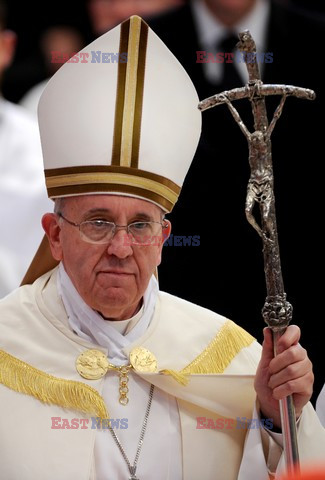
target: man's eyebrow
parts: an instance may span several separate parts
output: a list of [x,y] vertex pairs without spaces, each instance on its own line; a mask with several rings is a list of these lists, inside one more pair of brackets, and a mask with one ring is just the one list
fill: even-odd
[[[108,208],[93,208],[89,210],[83,215],[84,218],[96,215],[112,215],[112,210]],[[145,212],[140,211],[135,213],[130,217],[137,220],[152,221],[153,219],[153,215],[151,215]]]
[[137,213],[133,215],[133,217],[139,220],[153,221],[153,216],[143,212],[137,212]]
[[96,215],[105,215],[110,214],[113,212],[109,209],[105,208],[93,208],[84,213],[83,217],[86,217]]

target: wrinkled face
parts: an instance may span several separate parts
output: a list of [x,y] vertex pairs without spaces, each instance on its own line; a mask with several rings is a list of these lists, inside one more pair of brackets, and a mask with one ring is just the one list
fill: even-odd
[[[149,282],[151,276],[160,262],[163,240],[147,246],[131,245],[127,238],[127,231],[119,228],[108,244],[90,244],[81,239],[78,227],[73,226],[54,214],[45,214],[42,223],[50,241],[52,253],[56,260],[62,260],[66,271],[80,295],[89,306],[100,313],[106,318],[120,320],[129,318],[135,314],[141,304],[141,300]],[[88,220],[102,220],[114,222],[118,225],[125,225],[137,221],[162,221],[162,211],[152,203],[133,198],[114,195],[86,195],[64,199],[62,214],[71,221],[78,224]],[[168,227],[161,230],[163,236],[168,236],[170,229],[170,225],[167,221]]]

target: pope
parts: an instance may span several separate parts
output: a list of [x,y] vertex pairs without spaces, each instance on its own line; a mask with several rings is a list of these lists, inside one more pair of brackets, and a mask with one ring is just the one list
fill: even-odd
[[[164,240],[171,234],[171,224],[165,217],[177,200],[200,137],[201,121],[196,90],[183,68],[152,30],[138,17],[132,17],[88,46],[81,53],[93,51],[127,52],[128,63],[67,63],[51,79],[41,98],[38,110],[48,196],[54,200],[54,211],[44,215],[41,222],[47,237],[35,258],[22,286],[0,302],[0,457],[3,478],[15,480],[127,479],[190,480],[219,478],[233,480],[267,479],[270,472],[281,472],[284,468],[282,439],[278,400],[292,394],[296,408],[299,446],[302,462],[320,459],[324,452],[325,433],[309,401],[313,382],[312,365],[300,343],[300,329],[291,325],[278,342],[278,355],[274,358],[270,331],[266,329],[262,348],[252,336],[230,320],[202,307],[160,291],[157,279],[157,268],[161,261]],[[108,421],[108,429],[51,429],[52,418],[64,418],[66,423],[89,425],[92,417],[100,419],[127,419],[127,429],[116,429]],[[232,426],[231,419],[250,418],[258,428],[197,429],[198,417]],[[209,175],[209,165],[201,165]]]

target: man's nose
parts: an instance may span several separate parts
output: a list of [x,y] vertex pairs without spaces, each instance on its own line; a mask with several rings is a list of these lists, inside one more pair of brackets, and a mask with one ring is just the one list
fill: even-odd
[[125,258],[132,255],[133,251],[131,242],[130,237],[127,232],[127,227],[120,226],[116,228],[115,233],[113,237],[110,241],[107,248],[107,254],[114,255],[119,258]]

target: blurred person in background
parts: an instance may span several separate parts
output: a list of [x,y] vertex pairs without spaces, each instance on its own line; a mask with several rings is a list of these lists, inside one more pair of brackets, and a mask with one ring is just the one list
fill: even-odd
[[184,0],[102,0],[88,0],[88,10],[93,32],[95,36],[101,35],[118,24],[129,16],[134,15],[147,16],[159,13],[174,7],[184,4]]
[[39,99],[49,79],[64,62],[54,62],[52,51],[61,54],[61,59],[65,53],[70,57],[81,49],[85,43],[84,37],[89,36],[91,37],[101,35],[130,16],[135,14],[143,16],[155,14],[183,4],[185,0],[87,0],[86,8],[89,26],[91,33],[87,33],[78,26],[72,24],[72,19],[69,20],[69,15],[65,10],[61,20],[65,19],[65,23],[61,25],[59,24],[60,17],[57,13],[55,18],[56,22],[48,26],[40,35],[39,46],[43,67],[48,77],[27,90],[19,101],[19,104],[26,108],[34,114],[36,114]]
[[[323,151],[323,113],[325,109],[323,79],[319,70],[325,27],[324,21],[273,0],[191,0],[185,5],[163,14],[147,19],[150,26],[164,41],[188,72],[198,92],[200,100],[229,89],[242,86],[248,81],[245,63],[224,61],[220,63],[212,62],[218,52],[223,55],[234,53],[239,31],[249,29],[256,43],[258,52],[266,55],[259,64],[263,83],[296,85],[316,91],[316,100],[312,102],[289,98],[272,136],[272,147],[277,218],[284,284],[289,301],[294,305],[293,318],[301,327],[315,366],[315,396],[323,384],[322,339],[314,333],[315,324],[308,320],[320,318],[319,304],[323,294],[320,283],[314,274],[315,265],[324,266],[324,250],[316,227],[323,215],[322,177],[317,172],[321,160],[318,152]],[[245,201],[249,172],[247,142],[224,104],[203,112],[203,135],[183,189],[183,195],[170,216],[175,226],[174,235],[199,236],[201,245],[178,248],[169,245],[164,254],[167,260],[160,268],[159,277],[162,288],[174,294],[222,313],[253,332],[259,339],[262,322],[261,311],[266,294],[261,240],[245,218]],[[251,132],[253,128],[251,105],[248,100],[241,100],[235,103],[242,118]],[[268,114],[271,119],[280,97],[266,99]],[[224,253],[211,265],[210,253],[214,248]],[[202,204],[210,204],[215,216],[212,222],[210,208],[202,212]],[[207,163],[211,169],[207,177],[204,167]],[[181,282],[177,272],[182,272]]]
[[[183,4],[185,0],[81,0],[72,0],[68,2],[61,0],[57,0],[54,6],[42,11],[41,15],[36,18],[29,4],[23,4],[16,0],[11,0],[9,7],[9,19],[20,39],[25,40],[19,42],[18,49],[13,63],[6,73],[3,89],[7,98],[16,103],[21,102],[23,97],[36,85],[43,81],[48,79],[51,74],[47,60],[44,56],[44,47],[47,48],[47,39],[42,38],[54,27],[63,26],[81,33],[83,45],[92,41],[100,34],[105,32],[118,23],[133,14],[150,15],[165,11],[175,6]],[[62,38],[69,40],[67,34],[62,31]],[[33,29],[29,28],[32,23]]]
[[40,97],[50,77],[65,63],[63,59],[66,54],[69,58],[75,53],[82,49],[84,42],[82,35],[75,27],[67,25],[53,25],[45,30],[41,36],[40,42],[40,46],[46,70],[48,73],[48,78],[37,84],[27,91],[20,101],[20,105],[27,109],[36,116],[38,103]]
[[[22,108],[6,100],[0,95],[0,219],[1,225],[0,248],[0,298],[4,296],[19,285],[42,237],[42,229],[39,219],[41,214],[47,211],[51,204],[46,195],[39,135],[37,124]],[[0,83],[6,68],[10,65],[15,51],[16,39],[16,34],[6,28],[6,10],[4,2],[0,0]]]

